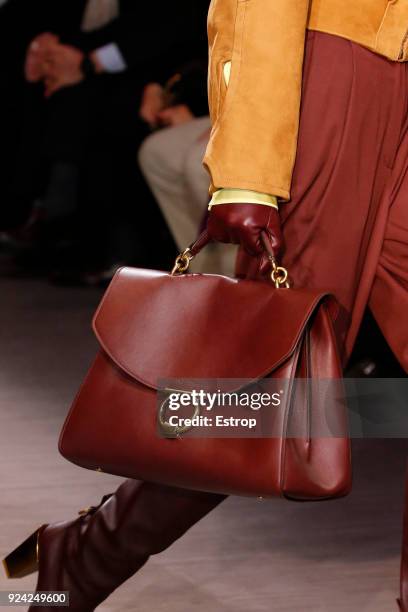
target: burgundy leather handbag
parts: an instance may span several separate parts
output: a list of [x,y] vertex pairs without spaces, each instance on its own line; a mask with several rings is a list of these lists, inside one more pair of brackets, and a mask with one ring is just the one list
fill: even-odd
[[[186,274],[189,262],[203,244],[201,239],[179,257],[172,274],[156,271],[126,268],[117,272],[94,317],[93,328],[100,345],[100,350],[69,412],[60,437],[60,451],[64,457],[80,466],[117,475],[191,489],[249,496],[281,496],[301,500],[329,499],[347,494],[351,486],[350,450],[341,369],[332,322],[338,308],[335,300],[324,292],[286,287],[286,273],[273,262],[273,282],[234,279],[216,275]],[[289,392],[274,422],[275,434],[255,437],[194,437],[179,430],[175,436],[160,435],[160,426],[169,426],[157,398],[161,379],[183,381],[217,380],[257,382],[272,379],[284,381]],[[311,435],[311,431],[327,418],[327,396],[310,392],[310,384],[318,379],[337,381],[334,435]],[[290,435],[291,427],[296,418],[306,424],[306,433]],[[294,384],[297,379],[304,380],[298,391]]]

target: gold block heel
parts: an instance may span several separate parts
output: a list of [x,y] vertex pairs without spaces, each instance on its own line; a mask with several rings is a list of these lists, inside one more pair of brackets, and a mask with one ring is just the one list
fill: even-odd
[[44,525],[38,529],[14,550],[3,559],[3,565],[8,579],[22,578],[37,571],[38,571],[39,547],[39,537],[42,531],[46,526]]

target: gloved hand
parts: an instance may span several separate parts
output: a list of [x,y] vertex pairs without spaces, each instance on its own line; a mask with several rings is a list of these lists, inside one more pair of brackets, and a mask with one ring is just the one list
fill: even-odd
[[279,256],[283,243],[279,213],[275,207],[258,204],[229,203],[215,205],[210,209],[207,225],[208,234],[212,240],[225,243],[240,244],[248,254],[255,256],[265,253],[265,249],[262,234],[268,236],[275,257]]

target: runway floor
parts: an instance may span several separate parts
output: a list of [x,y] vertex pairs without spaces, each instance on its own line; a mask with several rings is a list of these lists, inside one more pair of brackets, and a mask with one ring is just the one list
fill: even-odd
[[[116,592],[99,609],[103,612],[353,612],[396,612],[401,531],[403,485],[407,444],[403,441],[387,440],[355,443],[354,455],[355,477],[353,494],[345,500],[315,504],[230,498],[165,553],[152,559],[140,572]],[[97,503],[102,495],[115,489],[120,479],[79,469],[58,456],[57,436],[73,396],[95,352],[96,346],[90,330],[91,315],[100,297],[97,291],[52,288],[43,281],[0,280],[0,479],[2,490],[0,509],[0,556],[4,555],[41,523],[72,518],[80,508]],[[8,582],[0,576],[0,590],[35,588],[35,577]]]

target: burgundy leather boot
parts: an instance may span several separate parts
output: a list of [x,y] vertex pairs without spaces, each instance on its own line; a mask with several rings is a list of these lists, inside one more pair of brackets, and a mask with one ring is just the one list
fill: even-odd
[[[69,610],[73,612],[91,612],[119,586],[141,568],[152,554],[160,553],[221,502],[225,497],[221,495],[183,490],[150,483],[128,480],[111,496],[106,496],[98,507],[94,507],[82,512],[77,520],[44,526],[5,559],[4,564],[9,577],[21,577],[39,569],[37,591],[68,591],[70,599]],[[50,612],[61,607],[30,607],[29,612]]]

